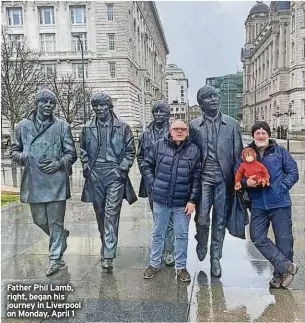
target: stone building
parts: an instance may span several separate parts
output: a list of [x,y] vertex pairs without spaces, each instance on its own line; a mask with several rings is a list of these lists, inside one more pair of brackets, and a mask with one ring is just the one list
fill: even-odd
[[90,1],[2,1],[2,25],[6,26],[12,40],[18,42],[23,42],[27,40],[33,49],[42,51],[41,60],[42,68],[45,73],[51,73],[56,70],[58,74],[72,73],[77,80],[82,81],[82,71],[81,48],[80,43],[74,35],[78,35],[83,43],[85,67],[85,82],[91,85],[94,90],[106,90],[112,98],[117,115],[127,122],[134,130],[141,129],[151,121],[151,102],[160,98],[161,90],[161,79],[165,72],[167,55],[169,51],[159,16],[154,1],[124,1],[120,2]]
[[182,69],[178,68],[176,64],[168,64],[166,68],[166,99],[171,107],[171,120],[179,118],[186,120],[188,119],[187,113],[189,104],[188,103],[188,91],[189,85],[188,80],[185,76],[185,74]]
[[243,102],[243,124],[248,131],[255,120],[266,120],[274,130],[280,125],[288,128],[288,118],[285,113],[290,105],[294,113],[292,119],[290,131],[299,131],[305,128],[305,1],[272,1],[270,7],[258,0],[251,10],[245,22],[246,38],[241,56],[244,72],[243,79],[244,83]]
[[222,112],[236,119],[238,119],[239,110],[242,105],[243,81],[243,72],[238,72],[234,74],[223,75],[225,76],[211,77],[206,79],[206,84],[213,86],[219,91],[220,99],[220,108]]

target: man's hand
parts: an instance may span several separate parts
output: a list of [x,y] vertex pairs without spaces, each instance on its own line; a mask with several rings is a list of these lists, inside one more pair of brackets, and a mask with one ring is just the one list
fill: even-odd
[[58,161],[44,160],[42,163],[38,164],[38,166],[40,169],[42,171],[47,174],[52,174],[60,170],[61,168],[61,163]]
[[255,179],[256,177],[256,175],[253,175],[248,178],[246,184],[247,182],[247,187],[257,187],[258,185]]
[[195,204],[191,203],[192,202],[188,202],[186,205],[184,212],[187,214],[185,215],[191,216],[194,211],[195,208]]

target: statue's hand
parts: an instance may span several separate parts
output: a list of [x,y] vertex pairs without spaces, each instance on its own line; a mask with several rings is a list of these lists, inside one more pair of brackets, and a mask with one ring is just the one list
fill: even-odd
[[44,172],[47,174],[52,174],[60,170],[61,169],[61,165],[59,161],[53,161],[45,160],[42,164],[38,164],[39,168]]
[[19,158],[18,156],[19,162],[20,164],[25,165],[27,164],[28,158],[27,154],[25,152],[21,152],[23,153],[20,153]]

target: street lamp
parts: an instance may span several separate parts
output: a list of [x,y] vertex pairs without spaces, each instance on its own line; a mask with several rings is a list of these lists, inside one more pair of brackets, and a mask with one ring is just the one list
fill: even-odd
[[292,122],[291,124],[291,119],[292,115],[296,114],[292,109],[292,103],[289,103],[289,107],[287,111],[283,113],[288,116],[288,121],[287,138],[287,149],[289,152],[290,148],[289,138]]
[[276,128],[277,132],[278,136],[277,134],[278,139],[281,139],[282,134],[280,130],[281,129],[280,126],[279,119],[284,113],[279,112],[279,110],[278,110],[273,114],[271,115],[275,117],[276,117]]
[[254,105],[254,124],[256,121],[256,106],[257,98],[256,100],[257,85],[257,81],[253,74],[245,74],[245,76],[251,76],[254,80],[254,102],[255,100]]
[[84,59],[84,55],[83,40],[81,39],[82,35],[78,34],[73,34],[73,37],[77,38],[80,44],[81,49],[82,61],[82,78],[83,96],[83,100],[84,118],[84,125],[86,122],[86,101],[85,84],[85,72]]

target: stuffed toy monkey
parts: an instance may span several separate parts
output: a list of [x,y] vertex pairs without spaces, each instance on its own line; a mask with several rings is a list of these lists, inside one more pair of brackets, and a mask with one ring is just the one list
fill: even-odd
[[251,148],[245,148],[242,152],[242,158],[243,162],[240,165],[235,176],[235,190],[241,190],[241,184],[240,182],[243,176],[247,178],[256,175],[252,178],[257,182],[257,184],[263,187],[267,185],[268,187],[270,184],[270,176],[268,171],[264,165],[256,160],[256,152]]

